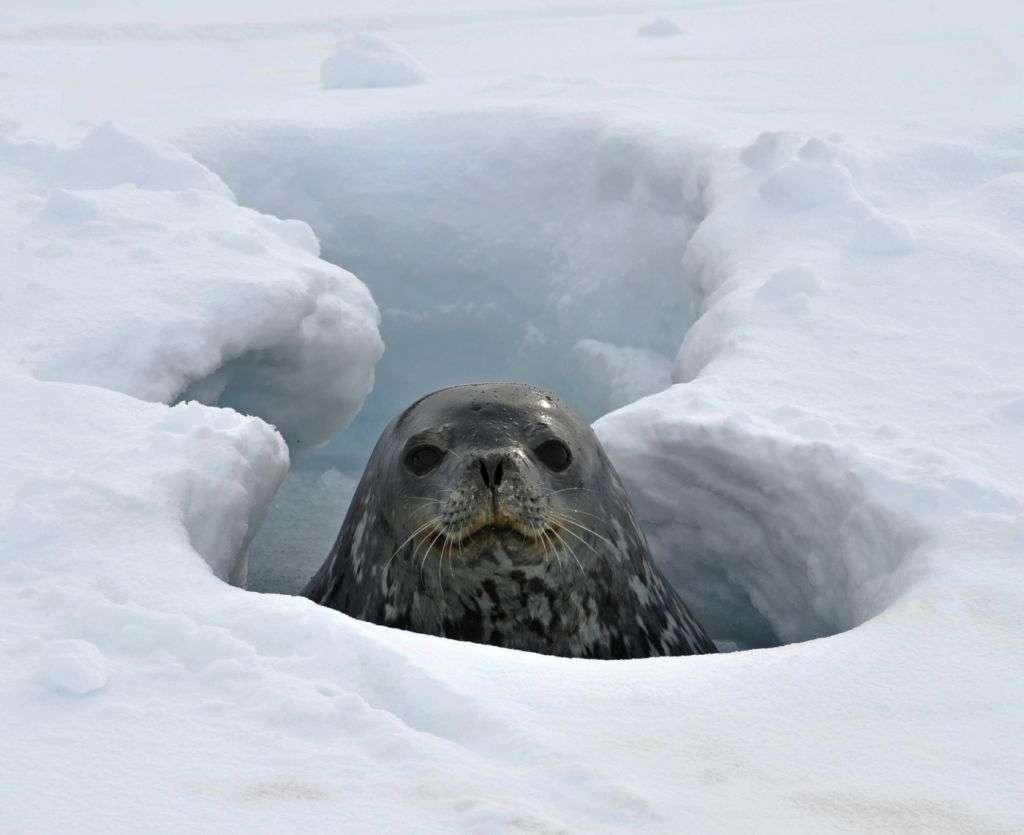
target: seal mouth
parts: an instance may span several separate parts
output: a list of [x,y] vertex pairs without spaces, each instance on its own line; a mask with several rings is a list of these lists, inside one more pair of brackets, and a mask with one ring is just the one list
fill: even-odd
[[511,539],[529,543],[538,542],[545,531],[539,528],[534,531],[525,531],[520,527],[507,521],[498,521],[496,522],[485,522],[474,527],[457,532],[445,532],[445,537],[455,545],[464,547],[467,545],[493,538],[504,541]]
[[453,545],[462,547],[489,539],[507,543],[530,544],[542,541],[550,529],[552,520],[545,513],[524,513],[518,508],[491,501],[485,506],[477,508],[475,512],[458,515],[454,518],[443,512],[437,521],[440,532]]

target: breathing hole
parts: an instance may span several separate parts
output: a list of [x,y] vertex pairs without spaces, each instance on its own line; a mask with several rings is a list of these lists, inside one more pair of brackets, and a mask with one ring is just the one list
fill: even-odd
[[[700,307],[701,266],[708,252],[686,258],[688,244],[704,218],[705,147],[693,141],[580,116],[498,108],[473,112],[401,116],[332,127],[263,123],[204,136],[194,153],[223,178],[243,204],[266,213],[309,221],[320,240],[324,258],[351,270],[368,285],[381,311],[386,353],[376,369],[376,385],[354,422],[317,450],[292,449],[292,469],[250,551],[249,589],[295,593],[323,562],[337,534],[356,483],[382,428],[417,397],[447,385],[484,380],[517,380],[556,392],[588,420],[605,417],[596,428],[620,471],[658,564],[721,646],[767,646],[835,634],[880,613],[900,587],[915,540],[905,526],[872,501],[841,458],[825,447],[743,432],[679,413],[665,437],[639,437],[609,430],[625,413],[612,410],[672,385],[673,360]],[[238,384],[212,396],[220,405],[247,404]]]

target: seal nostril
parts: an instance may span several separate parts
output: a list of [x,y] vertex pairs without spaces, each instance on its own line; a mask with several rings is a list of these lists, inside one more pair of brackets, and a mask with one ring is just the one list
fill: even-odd
[[484,461],[481,458],[478,462],[480,472],[483,482],[486,487],[490,488],[490,478],[488,472],[487,467]]
[[499,486],[501,484],[503,473],[503,462],[499,459],[493,472],[493,483],[495,487]]

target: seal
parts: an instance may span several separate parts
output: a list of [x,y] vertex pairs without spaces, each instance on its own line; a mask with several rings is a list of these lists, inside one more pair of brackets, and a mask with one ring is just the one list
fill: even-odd
[[624,659],[716,652],[712,641],[653,563],[618,476],[590,427],[552,394],[520,383],[481,383],[446,388],[420,398],[390,422],[375,447],[330,554],[301,594],[320,604],[369,622],[438,636],[566,657]]

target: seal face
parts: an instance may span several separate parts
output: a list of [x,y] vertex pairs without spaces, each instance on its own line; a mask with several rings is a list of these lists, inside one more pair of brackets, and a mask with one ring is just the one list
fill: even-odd
[[439,636],[568,657],[618,659],[715,652],[713,643],[651,561],[619,478],[589,426],[552,395],[524,384],[463,384],[422,397],[389,423],[376,445],[331,553],[301,594],[314,601],[366,621]]

